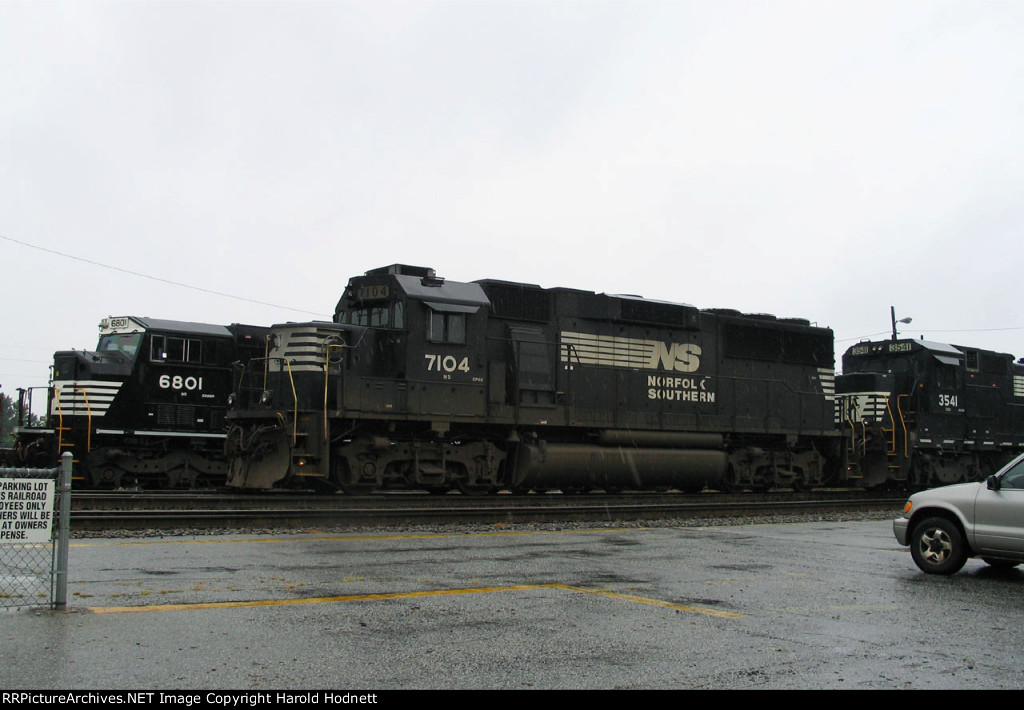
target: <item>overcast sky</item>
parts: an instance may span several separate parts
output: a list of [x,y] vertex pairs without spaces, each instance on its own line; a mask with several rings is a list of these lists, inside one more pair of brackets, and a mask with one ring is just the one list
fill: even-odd
[[809,319],[836,331],[837,356],[863,336],[886,337],[891,307],[914,320],[900,334],[1024,354],[1021,259],[1024,224],[1024,2],[784,0],[565,1],[103,2],[0,2],[0,239],[4,297],[0,379],[5,393],[46,383],[53,350],[95,347],[99,319],[111,315],[261,324],[329,317],[349,277],[396,261],[427,266],[453,281],[497,278]]

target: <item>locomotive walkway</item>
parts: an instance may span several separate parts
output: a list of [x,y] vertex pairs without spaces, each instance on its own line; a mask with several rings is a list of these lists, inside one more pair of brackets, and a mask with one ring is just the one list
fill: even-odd
[[72,541],[68,612],[24,611],[5,613],[0,621],[0,685],[5,688],[119,689],[376,690],[419,688],[1015,688],[1024,687],[1023,609],[1011,603],[1024,589],[1024,572],[997,573],[975,561],[950,579],[921,574],[893,538],[888,520],[685,528],[618,528],[542,531],[497,527],[479,533],[227,535],[175,538],[83,539]]

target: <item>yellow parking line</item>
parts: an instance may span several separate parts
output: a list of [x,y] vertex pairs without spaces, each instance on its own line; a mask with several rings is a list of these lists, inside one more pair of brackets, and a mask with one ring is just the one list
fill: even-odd
[[175,604],[140,606],[104,607],[94,607],[89,610],[98,613],[112,613],[166,611],[193,609],[206,609],[326,603],[397,599],[459,594],[472,594],[543,588],[552,585],[516,585],[512,586],[485,588],[472,588],[448,590],[432,590],[413,592],[402,592],[288,599],[284,600],[266,600]]
[[292,605],[299,604],[332,603],[398,599],[465,594],[481,594],[499,592],[544,589],[555,589],[577,593],[596,595],[636,603],[725,618],[742,618],[743,614],[672,603],[667,601],[608,591],[555,583],[528,585],[513,585],[497,587],[480,587],[457,589],[332,596],[293,599],[153,605],[141,606],[93,607],[88,610],[98,614],[113,613],[159,612],[168,611]]
[[550,585],[555,587],[579,593],[597,595],[636,603],[713,616],[724,618],[743,618],[745,614],[734,612],[730,612],[702,607],[680,604],[652,598],[643,597],[604,590],[594,589],[565,585]]

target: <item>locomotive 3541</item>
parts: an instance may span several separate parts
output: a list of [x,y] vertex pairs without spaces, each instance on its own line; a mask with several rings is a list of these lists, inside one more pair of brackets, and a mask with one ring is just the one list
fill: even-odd
[[1024,366],[1008,355],[975,348],[923,341],[895,340],[858,343],[843,354],[843,375],[837,379],[838,408],[847,456],[847,478],[868,488],[891,484],[913,489],[981,479],[994,472],[1024,449]]

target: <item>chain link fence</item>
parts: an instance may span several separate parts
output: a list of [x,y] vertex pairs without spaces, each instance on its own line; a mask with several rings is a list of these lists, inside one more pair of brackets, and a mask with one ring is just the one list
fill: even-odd
[[71,455],[65,454],[60,468],[47,469],[0,468],[0,610],[45,606],[62,610],[66,605],[70,505]]

